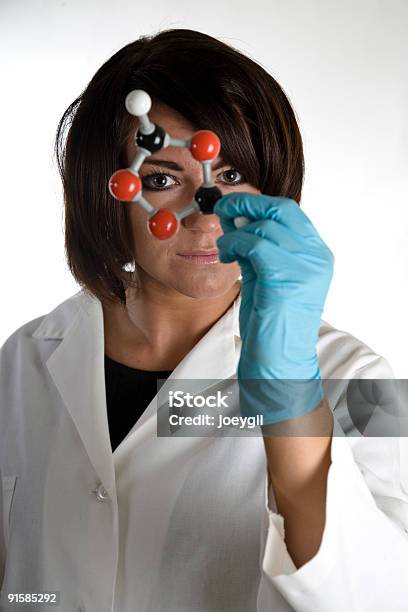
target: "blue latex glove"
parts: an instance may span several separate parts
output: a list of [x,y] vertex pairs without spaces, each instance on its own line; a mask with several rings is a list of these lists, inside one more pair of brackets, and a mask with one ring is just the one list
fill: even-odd
[[[311,222],[295,201],[287,198],[239,192],[234,192],[222,197],[215,205],[213,212],[219,216],[224,235],[217,240],[221,263],[239,262],[242,272],[241,304],[239,316],[242,345],[237,374],[239,381],[241,412],[243,416],[263,415],[263,424],[271,424],[304,415],[316,408],[324,396],[316,348],[321,316],[333,273],[334,256],[322,240]],[[247,217],[251,222],[236,230],[233,219],[240,216]]]

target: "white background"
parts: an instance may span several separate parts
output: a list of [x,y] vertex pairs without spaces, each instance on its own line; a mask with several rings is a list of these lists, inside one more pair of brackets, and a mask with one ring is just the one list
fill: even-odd
[[306,177],[301,206],[336,256],[334,275],[323,318],[336,327],[353,334],[390,362],[397,377],[408,378],[408,367],[406,358],[408,298],[407,268],[408,260],[408,57],[408,2],[404,0],[254,0],[250,1],[134,0],[0,0],[0,54],[2,66],[0,108],[1,201],[0,218],[1,304],[0,343],[25,322],[45,313],[78,290],[64,260],[62,196],[53,155],[53,140],[58,120],[69,103],[79,94],[102,63],[122,46],[144,34],[171,27],[186,27],[208,33],[236,47],[262,64],[283,86],[297,113],[305,145]]

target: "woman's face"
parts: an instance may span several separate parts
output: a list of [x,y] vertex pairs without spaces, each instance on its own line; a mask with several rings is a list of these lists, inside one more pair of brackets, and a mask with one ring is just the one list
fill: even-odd
[[[237,262],[225,264],[218,260],[214,263],[196,263],[180,254],[197,250],[217,250],[216,240],[223,234],[218,215],[194,213],[182,219],[177,233],[167,240],[159,240],[152,236],[147,227],[147,213],[138,203],[127,203],[131,226],[136,266],[141,284],[151,283],[160,285],[166,291],[177,292],[193,298],[208,298],[220,296],[231,290],[241,273]],[[157,209],[165,208],[175,212],[181,210],[192,202],[195,193],[202,182],[202,165],[192,157],[188,149],[170,146],[147,157],[139,172],[143,185],[143,196]],[[155,103],[149,113],[151,121],[159,125],[172,136],[177,138],[190,139],[194,132],[190,123],[181,115],[169,107],[161,103]],[[260,192],[246,182],[239,170],[223,164],[223,160],[219,156],[212,164],[218,168],[212,172],[214,183],[225,194],[235,191]],[[135,156],[136,150],[133,132],[127,146],[129,166]]]

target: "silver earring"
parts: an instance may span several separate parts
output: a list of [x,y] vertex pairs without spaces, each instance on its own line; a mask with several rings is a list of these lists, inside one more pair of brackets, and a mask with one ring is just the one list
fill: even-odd
[[133,262],[127,262],[122,268],[124,271],[133,273],[135,270],[135,260],[131,261]]

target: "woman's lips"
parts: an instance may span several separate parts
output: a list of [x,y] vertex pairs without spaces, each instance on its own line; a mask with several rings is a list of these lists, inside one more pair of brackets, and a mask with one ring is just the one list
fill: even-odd
[[219,263],[218,250],[198,250],[194,251],[190,251],[176,254],[181,257],[186,261],[197,264],[208,264]]

